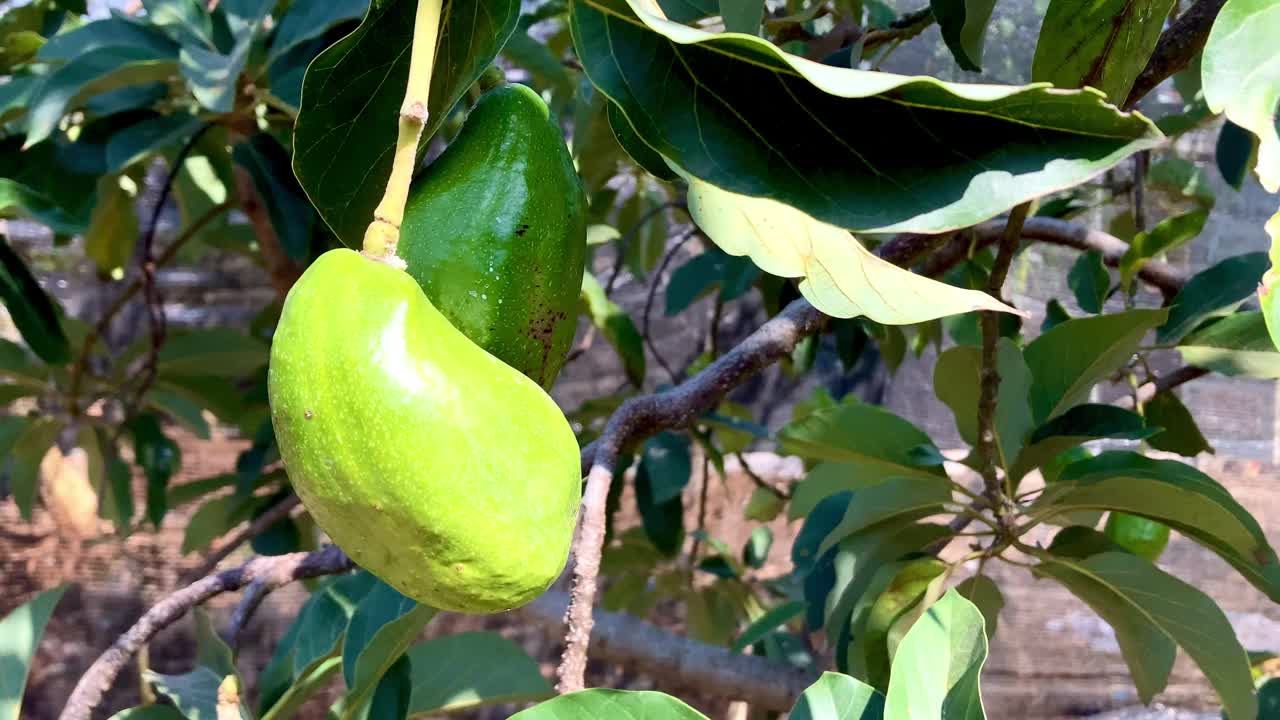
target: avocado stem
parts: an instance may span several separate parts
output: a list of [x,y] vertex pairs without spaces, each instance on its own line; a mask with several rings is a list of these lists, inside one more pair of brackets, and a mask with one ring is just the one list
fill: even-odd
[[411,51],[409,74],[405,96],[400,112],[397,140],[391,173],[386,185],[383,196],[365,233],[362,248],[365,255],[397,266],[404,267],[395,254],[408,195],[417,158],[418,147],[428,116],[428,102],[442,16],[443,0],[418,0]]

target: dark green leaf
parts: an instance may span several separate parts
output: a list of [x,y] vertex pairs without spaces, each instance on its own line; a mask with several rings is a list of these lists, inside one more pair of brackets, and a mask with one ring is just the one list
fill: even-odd
[[872,601],[867,595],[880,568],[884,565],[921,551],[924,547],[942,538],[950,536],[951,532],[946,526],[934,524],[899,525],[885,522],[844,538],[838,545],[833,560],[835,579],[831,592],[832,597],[825,602],[824,626],[830,640],[835,640],[857,604],[865,598]]
[[192,514],[185,527],[181,552],[185,554],[206,549],[216,539],[243,522],[250,519],[256,511],[264,505],[263,499],[252,497],[243,497],[232,494],[217,497],[206,502]]
[[1194,200],[1205,208],[1212,208],[1216,201],[1216,194],[1207,173],[1201,166],[1185,158],[1173,155],[1151,164],[1147,176],[1148,185],[1154,189],[1166,191],[1178,197]]
[[185,716],[175,707],[167,705],[152,704],[139,706],[121,711],[111,716],[110,720],[187,720]]
[[206,121],[186,113],[174,113],[156,116],[128,127],[111,136],[106,146],[106,159],[109,172],[118,172],[158,151],[183,143],[202,128]]
[[127,86],[145,84],[163,80],[172,74],[176,58],[168,51],[158,51],[147,47],[132,46],[128,47],[105,47],[79,54],[70,61],[49,73],[32,92],[27,119],[27,132],[24,148],[30,147],[52,135],[66,112],[93,95]]
[[[10,246],[6,238],[0,236],[0,295],[16,327],[26,343],[42,360],[51,365],[57,365],[70,361],[70,349],[68,341],[59,321],[59,313],[50,297],[46,294],[21,258]],[[4,181],[0,179],[0,207],[4,206],[3,191]]]
[[7,720],[18,720],[29,671],[37,649],[49,619],[67,587],[63,585],[37,594],[0,620],[0,718]]
[[[285,517],[266,528],[251,539],[251,547],[256,554],[269,556],[276,555],[281,555],[302,550],[303,541],[302,530],[294,519]],[[255,510],[252,517],[256,519],[273,508],[275,502],[262,505]],[[281,502],[290,495],[282,494],[279,498]]]
[[983,616],[973,604],[952,590],[930,607],[899,644],[887,694],[885,716],[889,718],[936,717],[952,720],[985,720],[980,690],[980,673],[987,656],[987,638],[983,628]]
[[606,107],[607,119],[618,143],[637,165],[658,179],[669,182],[677,179],[678,175],[672,171],[660,154],[644,142],[621,110],[613,102],[607,102]]
[[1051,299],[1046,304],[1045,318],[1041,326],[1041,334],[1051,329],[1072,319],[1071,316],[1061,302],[1056,299]]
[[265,203],[274,228],[286,253],[295,260],[306,260],[309,250],[314,214],[300,186],[291,169],[287,152],[273,136],[259,132],[246,143],[237,144],[233,151],[234,160],[249,172],[255,187]]
[[1016,481],[1032,470],[1049,462],[1069,449],[1097,439],[1140,440],[1148,438],[1158,433],[1158,427],[1148,425],[1142,416],[1128,410],[1112,405],[1098,404],[1086,404],[1076,406],[1036,428],[1010,472]]
[[[997,365],[1001,378],[998,394],[994,427],[1000,466],[1008,468],[1021,451],[1027,435],[1034,425],[1028,400],[1032,380],[1029,369],[1016,344],[1002,337],[997,345]],[[972,445],[977,445],[981,350],[973,346],[957,346],[946,351],[939,356],[934,373],[934,389],[940,399],[952,410],[959,433],[964,440]]]
[[1148,232],[1141,232],[1137,234],[1119,262],[1119,268],[1122,287],[1128,289],[1141,268],[1149,260],[1183,245],[1200,234],[1208,217],[1208,211],[1202,208],[1164,219]]
[[590,689],[559,696],[511,716],[508,720],[598,720],[602,718],[642,718],[646,720],[707,720],[705,716],[674,697],[655,691],[627,691],[603,689]]
[[1157,394],[1144,404],[1144,414],[1150,426],[1164,428],[1161,432],[1146,441],[1154,449],[1177,453],[1191,458],[1202,452],[1214,453],[1213,448],[1202,434],[1190,412],[1173,391],[1165,391]]
[[[358,248],[389,176],[398,125],[396,121],[405,95],[416,3],[412,0],[378,0],[372,4],[358,29],[317,56],[307,71],[294,140],[294,170],[307,195],[342,243]],[[488,66],[516,27],[521,4],[516,0],[475,0],[471,3],[445,1],[427,110],[428,118],[419,148],[423,150],[447,117],[451,108]]]
[[1267,331],[1265,319],[1261,310],[1235,313],[1189,335],[1181,340],[1178,349],[1184,361],[1190,364],[1210,369],[1228,376],[1244,376],[1273,379],[1280,378],[1280,357]]
[[357,19],[364,15],[369,5],[369,0],[331,0],[327,2],[295,2],[290,4],[288,9],[280,19],[277,27],[272,36],[268,60],[272,61],[298,46],[321,36],[330,28],[342,22]]
[[870,686],[852,677],[825,671],[822,676],[801,695],[788,716],[792,720],[881,720],[884,712],[884,697]]
[[607,340],[622,360],[627,377],[637,387],[643,384],[646,364],[642,337],[631,318],[620,306],[608,299],[600,282],[588,271],[583,277],[582,298],[586,305],[586,309],[596,327],[600,328]]
[[683,434],[667,431],[653,436],[644,443],[637,474],[646,474],[652,494],[652,501],[660,504],[680,497],[691,477],[692,467],[689,437]]
[[1069,272],[1068,283],[1073,292],[1078,305],[1087,313],[1096,314],[1102,312],[1102,307],[1110,290],[1110,276],[1103,262],[1103,255],[1098,251],[1092,250],[1080,255]]
[[1098,509],[1126,512],[1162,522],[1217,553],[1253,584],[1273,599],[1280,598],[1280,562],[1255,519],[1217,482],[1189,465],[1171,460],[1154,460],[1133,452],[1113,451],[1068,465],[1057,480],[1031,507],[1031,514]]
[[208,45],[212,42],[213,28],[210,13],[198,0],[142,0],[142,4],[146,11],[146,20],[154,26],[162,29],[179,44],[191,43]]
[[804,603],[799,601],[791,601],[775,607],[771,609],[751,623],[736,639],[731,649],[735,653],[740,653],[787,623],[803,614],[805,607]]
[[1251,296],[1256,290],[1267,266],[1267,253],[1259,252],[1230,257],[1198,273],[1187,282],[1175,298],[1166,323],[1157,329],[1157,341],[1161,343],[1172,343],[1178,341],[1208,318],[1231,313],[1239,304]]
[[951,484],[947,479],[935,477],[892,478],[854,491],[853,497],[841,521],[824,539],[818,549],[820,555],[850,536],[881,524],[897,526],[941,513],[944,505],[952,500]]
[[407,654],[413,665],[413,692],[409,710],[412,717],[458,712],[488,705],[535,701],[551,697],[554,691],[541,674],[537,663],[519,645],[493,632],[468,632],[434,638],[412,647]]
[[162,32],[151,25],[120,14],[114,14],[110,17],[94,21],[50,38],[39,52],[38,59],[44,62],[66,62],[92,51],[104,48],[138,48],[145,49],[158,56],[176,57],[179,46]]
[[718,0],[719,12],[723,19],[726,32],[744,33],[750,35],[759,35],[765,7],[764,0]]
[[55,232],[71,234],[80,232],[88,222],[88,216],[82,217],[60,206],[46,195],[12,179],[0,178],[0,217],[26,217],[46,225]]
[[380,582],[365,595],[351,617],[342,651],[343,663],[343,674],[348,690],[343,700],[344,707],[349,711],[357,710],[373,691],[380,679],[391,666],[413,643],[421,631],[436,614],[436,610],[409,599],[390,586]]
[[1005,604],[1005,599],[995,582],[985,575],[976,575],[965,580],[955,586],[955,591],[978,608],[984,619],[984,626],[988,641],[994,636],[998,627],[998,617]]
[[[933,80],[808,65],[764,41],[739,35],[707,33],[657,19],[623,0],[580,0],[572,4],[571,20],[577,53],[594,85],[617,104],[645,143],[697,178],[729,192],[774,198],[832,225],[857,230],[937,232],[972,225],[1030,198],[1073,184],[1158,141],[1159,132],[1139,115],[1123,116],[1094,93],[1061,93],[1038,87],[1001,89],[940,83]],[[837,131],[843,121],[858,117],[860,132],[853,135]]]
[[969,71],[980,72],[986,31],[996,0],[930,0],[930,7],[940,27],[943,39],[960,68]]
[[1116,105],[1124,104],[1138,75],[1146,65],[1159,37],[1173,0],[1105,0],[1101,2],[1082,3],[1071,0],[1051,0],[1040,32],[1032,69],[1032,80],[1047,81],[1061,88],[1093,87],[1099,89]]
[[1258,150],[1258,139],[1243,128],[1228,120],[1223,125],[1219,133],[1215,150],[1215,158],[1217,166],[1227,184],[1239,191]]
[[52,417],[44,417],[30,422],[26,426],[14,445],[10,458],[9,483],[10,491],[23,519],[30,522],[40,480],[40,464],[46,454],[53,445],[63,427],[61,422]]
[[944,474],[939,468],[921,467],[917,461],[917,448],[933,444],[928,435],[906,420],[882,408],[851,399],[839,405],[816,410],[792,422],[779,431],[779,438],[786,452],[813,459],[865,466],[885,475],[930,477]]
[[158,528],[167,510],[167,487],[170,480],[181,468],[181,451],[173,440],[165,436],[155,415],[145,414],[136,417],[129,426],[133,439],[135,463],[142,468],[147,480],[147,518]]
[[246,65],[265,18],[274,4],[274,0],[239,0],[219,4],[216,17],[225,22],[226,33],[233,43],[226,51],[209,49],[206,45],[185,43],[180,52],[179,59],[182,73],[192,93],[203,107],[215,112],[228,113],[235,109],[235,97],[240,85],[240,76]]
[[262,341],[229,328],[209,328],[172,334],[159,353],[159,370],[167,375],[180,376],[223,377],[243,377],[264,366],[268,359],[268,348]]
[[853,497],[853,491],[843,491],[824,498],[805,516],[805,521],[792,546],[792,561],[798,573],[805,574],[812,570],[819,557],[818,548],[829,534],[842,520]]
[[1164,688],[1174,660],[1174,642],[1181,646],[1202,669],[1220,695],[1227,712],[1236,717],[1254,718],[1257,710],[1247,658],[1222,610],[1207,595],[1158,569],[1148,561],[1126,553],[1108,552],[1081,559],[1061,557],[1042,562],[1036,572],[1057,579],[1112,625],[1144,703]]
[[98,186],[98,202],[94,209],[89,226],[83,238],[85,252],[94,262],[100,274],[108,275],[124,266],[129,260],[138,241],[138,220],[134,205],[134,197],[121,186],[119,175],[104,175]]
[[1166,311],[1145,309],[1072,320],[1057,326],[1041,335],[1024,349],[1024,357],[1032,374],[1031,403],[1035,420],[1042,423],[1086,399],[1093,386],[1127,363],[1148,331],[1166,320]]
[[773,533],[768,527],[762,526],[754,529],[743,549],[743,562],[749,566],[758,569],[764,566],[773,543]]
[[728,255],[716,248],[697,255],[675,269],[672,273],[665,292],[666,299],[665,312],[666,316],[672,316],[684,311],[698,299],[708,293],[722,279]]
[[369,701],[368,710],[357,716],[370,720],[402,720],[409,715],[413,684],[412,663],[407,655],[402,655],[395,661],[378,682]]
[[677,494],[664,502],[659,502],[654,499],[659,491],[670,493],[662,485],[671,481],[671,478],[653,477],[647,472],[643,472],[643,462],[635,477],[635,490],[638,508],[646,535],[659,550],[670,557],[679,551],[684,539],[683,516],[683,504],[681,496]]

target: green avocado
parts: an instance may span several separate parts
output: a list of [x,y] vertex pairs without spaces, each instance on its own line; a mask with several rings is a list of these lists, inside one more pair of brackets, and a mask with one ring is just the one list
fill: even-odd
[[358,563],[409,597],[442,610],[473,613],[499,612],[521,606],[541,594],[559,575],[566,562],[580,500],[579,446],[566,418],[543,389],[466,338],[437,311],[407,273],[348,249],[326,252],[310,266],[288,294],[271,349],[268,389],[275,434],[293,487],[320,527]]
[[1140,557],[1155,562],[1162,554],[1170,539],[1170,528],[1164,524],[1139,516],[1116,512],[1111,512],[1104,528],[1104,534],[1114,542]]
[[410,192],[397,249],[409,272],[444,316],[475,343],[548,389],[553,384],[573,340],[586,252],[586,197],[559,128],[551,122],[547,106],[533,90],[521,85],[507,85],[484,94],[471,112],[457,138],[415,180]]

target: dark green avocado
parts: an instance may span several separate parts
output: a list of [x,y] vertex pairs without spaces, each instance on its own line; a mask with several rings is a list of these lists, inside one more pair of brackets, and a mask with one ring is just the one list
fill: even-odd
[[485,350],[548,389],[553,384],[573,339],[586,251],[586,196],[559,128],[551,121],[547,106],[535,92],[522,85],[507,85],[484,94],[470,113],[457,139],[413,182],[396,251],[430,300],[452,324]]

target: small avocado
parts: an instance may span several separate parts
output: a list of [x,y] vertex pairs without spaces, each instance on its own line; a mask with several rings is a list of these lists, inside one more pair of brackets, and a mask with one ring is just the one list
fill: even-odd
[[485,93],[471,111],[458,137],[413,181],[396,251],[431,301],[449,321],[482,348],[550,389],[572,344],[586,254],[586,196],[559,128],[551,120],[547,106],[533,90],[521,85],[506,85]]

